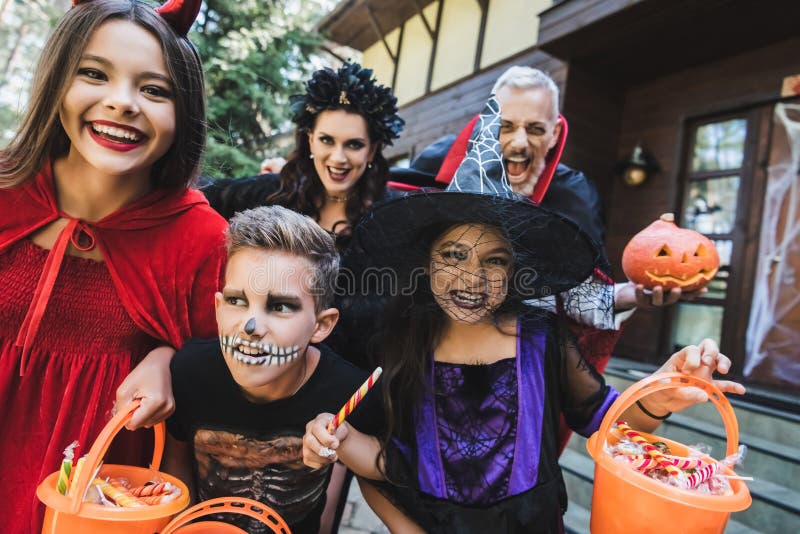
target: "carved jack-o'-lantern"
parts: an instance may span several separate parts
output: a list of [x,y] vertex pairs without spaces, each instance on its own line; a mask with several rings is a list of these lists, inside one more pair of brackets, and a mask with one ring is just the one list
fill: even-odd
[[695,291],[705,286],[715,275],[719,267],[719,256],[712,241],[698,232],[676,227],[673,214],[665,214],[633,237],[629,242],[623,252],[622,263],[623,270],[630,280],[649,289],[658,286],[668,289],[677,287],[685,291]]

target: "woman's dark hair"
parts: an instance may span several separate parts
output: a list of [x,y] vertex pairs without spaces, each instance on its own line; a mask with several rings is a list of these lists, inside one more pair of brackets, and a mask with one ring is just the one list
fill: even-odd
[[[295,133],[295,149],[289,157],[288,161],[281,171],[279,189],[265,200],[269,204],[279,204],[309,216],[319,221],[321,207],[325,200],[325,189],[315,169],[313,160],[309,157],[311,153],[307,130],[298,127]],[[381,151],[382,147],[377,140],[370,138],[371,143],[378,143],[371,166],[365,169],[364,173],[354,186],[353,193],[349,196],[345,207],[347,219],[346,227],[333,227],[339,245],[340,239],[349,237],[351,227],[379,201],[383,198],[389,175],[389,166]],[[343,105],[340,109],[354,113],[356,112]]]
[[346,62],[336,70],[326,68],[315,71],[304,85],[305,93],[290,96],[291,120],[296,124],[295,139],[295,149],[281,172],[279,189],[265,200],[269,203],[279,204],[309,216],[319,221],[321,208],[326,200],[324,187],[309,156],[311,155],[308,134],[314,131],[319,115],[326,111],[340,110],[361,116],[365,121],[370,141],[375,147],[374,157],[355,185],[353,193],[347,200],[345,210],[347,220],[337,224],[332,230],[337,235],[337,244],[341,247],[350,236],[352,227],[383,197],[389,176],[389,166],[381,150],[399,136],[404,126],[404,122],[397,113],[397,101],[390,88],[382,85],[374,78],[372,70],[363,68],[357,63]]

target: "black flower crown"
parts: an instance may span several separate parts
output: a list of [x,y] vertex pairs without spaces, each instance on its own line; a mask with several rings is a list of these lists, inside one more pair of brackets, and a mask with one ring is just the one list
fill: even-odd
[[341,109],[351,110],[365,116],[372,138],[386,145],[392,145],[392,139],[398,138],[404,126],[404,121],[397,114],[397,100],[390,88],[379,84],[372,76],[373,70],[362,68],[360,64],[347,62],[336,71],[326,68],[314,72],[310,80],[305,83],[306,93],[290,96],[290,107],[292,114],[292,121],[305,131],[312,128],[315,118],[322,110]]

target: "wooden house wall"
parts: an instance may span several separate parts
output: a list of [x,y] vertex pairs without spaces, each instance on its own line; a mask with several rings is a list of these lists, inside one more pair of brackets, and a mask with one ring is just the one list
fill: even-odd
[[[628,188],[616,177],[605,184],[610,190],[606,189],[607,228],[607,250],[614,267],[617,280],[625,279],[620,266],[621,254],[628,239],[663,213],[677,211],[681,204],[679,193],[684,127],[687,120],[732,110],[755,103],[779,97],[782,79],[786,76],[800,73],[800,38],[793,38],[757,50],[678,72],[625,90],[616,160],[627,158],[635,144],[640,141],[659,163],[661,170],[640,188]],[[639,310],[628,323],[617,346],[617,355],[656,362],[666,358],[667,354],[657,354],[665,336],[663,311]],[[747,314],[748,298],[737,313]],[[568,102],[570,92],[578,89],[567,84]],[[573,137],[570,143],[582,142]]]

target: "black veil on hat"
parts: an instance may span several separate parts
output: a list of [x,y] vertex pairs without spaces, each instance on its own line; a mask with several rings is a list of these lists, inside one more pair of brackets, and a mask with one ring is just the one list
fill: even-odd
[[536,205],[513,192],[506,175],[499,143],[500,106],[493,96],[487,103],[470,140],[467,155],[445,191],[420,193],[396,199],[378,206],[357,225],[350,245],[344,254],[343,265],[358,287],[363,288],[366,274],[373,269],[376,277],[385,277],[388,268],[405,281],[409,272],[429,264],[432,241],[446,229],[459,224],[485,224],[499,228],[512,246],[514,265],[508,291],[509,298],[530,299],[550,296],[573,288],[587,280],[602,259],[599,249],[575,223]]

